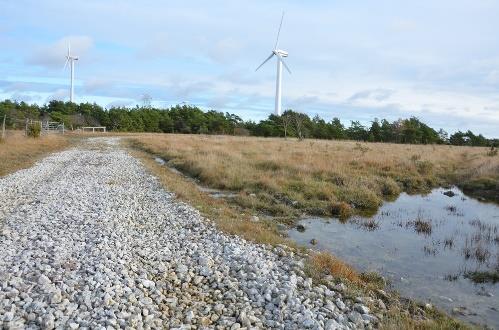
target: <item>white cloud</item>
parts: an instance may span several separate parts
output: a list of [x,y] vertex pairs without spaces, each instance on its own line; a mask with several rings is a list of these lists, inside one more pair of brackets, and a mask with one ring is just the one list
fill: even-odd
[[130,100],[117,100],[111,102],[106,105],[106,108],[110,108],[123,107],[129,106],[134,104],[134,102]]
[[36,50],[34,54],[29,57],[27,61],[30,64],[51,68],[55,68],[59,67],[62,69],[65,63],[69,44],[71,47],[71,54],[74,56],[84,57],[93,46],[94,44],[93,39],[88,36],[66,36],[49,45],[40,47]]
[[161,59],[178,52],[177,46],[174,40],[166,33],[162,32],[145,38],[144,44],[137,53],[137,57],[140,59],[149,60]]
[[58,89],[55,91],[46,98],[45,102],[49,102],[53,100],[63,101],[64,100],[67,98],[68,98],[68,90],[66,89]]
[[239,60],[238,58],[243,48],[242,42],[233,38],[225,38],[219,40],[212,44],[208,41],[206,41],[208,48],[208,53],[213,60],[223,63],[234,62]]

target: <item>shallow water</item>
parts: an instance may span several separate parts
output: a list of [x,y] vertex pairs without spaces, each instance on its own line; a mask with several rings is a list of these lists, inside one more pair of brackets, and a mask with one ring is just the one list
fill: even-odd
[[[309,242],[313,237],[319,242],[313,248],[330,251],[362,271],[375,271],[385,276],[402,295],[433,304],[457,316],[470,322],[484,324],[499,329],[499,283],[489,283],[475,284],[464,275],[471,271],[498,271],[499,265],[499,206],[480,202],[475,199],[466,197],[459,189],[453,187],[454,197],[449,197],[443,194],[446,190],[437,188],[427,195],[408,195],[404,193],[395,201],[385,203],[372,218],[355,217],[343,223],[336,219],[307,218],[299,222],[307,228],[303,233],[295,229],[289,230],[289,236],[299,243],[312,247]],[[456,307],[462,312],[456,314]]]

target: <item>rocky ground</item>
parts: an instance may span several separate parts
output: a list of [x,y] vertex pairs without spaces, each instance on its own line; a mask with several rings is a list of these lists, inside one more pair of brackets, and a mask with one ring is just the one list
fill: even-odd
[[150,174],[112,138],[94,138],[79,147],[52,155],[31,168],[0,179],[0,325],[7,329],[26,328],[30,329],[77,328],[107,329],[122,328],[205,328],[228,329],[274,328],[287,329],[333,329],[373,327],[377,320],[365,305],[342,298],[342,286],[333,287],[317,286],[303,273],[303,261],[290,250],[283,247],[272,248],[248,242],[238,237],[229,236],[219,231],[192,207],[178,201]]

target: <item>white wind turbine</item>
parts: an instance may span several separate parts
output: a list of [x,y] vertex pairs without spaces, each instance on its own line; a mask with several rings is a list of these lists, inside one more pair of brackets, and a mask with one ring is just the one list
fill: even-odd
[[279,36],[282,25],[284,15],[284,11],[281,18],[280,25],[278,31],[276,42],[273,50],[269,57],[254,71],[256,71],[261,67],[274,56],[278,57],[277,58],[277,70],[276,85],[275,108],[275,115],[280,117],[281,113],[281,104],[282,92],[281,88],[282,82],[282,69],[283,65],[290,74],[292,73],[284,61],[284,57],[288,57],[288,52],[278,49]]
[[68,52],[66,57],[66,61],[64,65],[64,70],[69,62],[70,64],[70,102],[73,102],[74,94],[74,62],[78,60],[78,57],[76,56],[71,55],[70,44],[68,44]]

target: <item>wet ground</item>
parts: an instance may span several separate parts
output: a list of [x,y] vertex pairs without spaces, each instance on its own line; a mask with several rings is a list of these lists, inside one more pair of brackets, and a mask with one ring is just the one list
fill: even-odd
[[[451,189],[436,189],[426,196],[401,194],[397,200],[385,203],[373,218],[355,217],[345,222],[334,219],[308,218],[299,222],[307,228],[302,232],[295,229],[289,231],[289,236],[299,243],[322,250],[327,250],[340,257],[362,271],[375,271],[383,275],[390,281],[392,286],[403,295],[436,305],[454,315],[470,322],[484,324],[499,329],[499,283],[496,278],[499,271],[499,207],[495,204],[487,204],[466,196],[457,188]],[[313,246],[309,243],[313,239],[317,240],[317,245]]]
[[234,198],[238,196],[238,193],[228,191],[210,188],[205,186],[201,185],[199,181],[183,174],[182,172],[171,166],[163,159],[159,157],[155,157],[154,159],[157,163],[166,167],[172,172],[183,177],[188,180],[195,184],[196,188],[200,191],[209,195],[215,198]]

